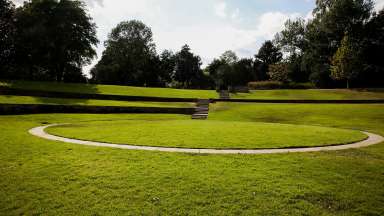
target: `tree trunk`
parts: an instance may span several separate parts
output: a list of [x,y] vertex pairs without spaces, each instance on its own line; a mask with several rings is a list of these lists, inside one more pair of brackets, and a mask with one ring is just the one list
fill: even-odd
[[349,89],[349,80],[347,78],[347,89]]

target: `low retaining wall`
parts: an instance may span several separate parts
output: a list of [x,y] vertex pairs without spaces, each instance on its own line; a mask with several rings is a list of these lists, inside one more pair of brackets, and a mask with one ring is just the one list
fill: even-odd
[[4,95],[27,96],[41,97],[58,98],[62,98],[85,99],[109,100],[128,101],[141,101],[164,102],[197,102],[197,98],[180,98],[158,97],[136,96],[118,95],[96,94],[73,93],[65,92],[37,91],[39,90],[26,90],[18,89],[7,87],[0,87],[0,95]]
[[278,100],[258,99],[211,99],[211,102],[215,103],[216,102],[236,102],[241,103],[239,102],[250,103],[299,103],[320,104],[384,104],[384,100]]
[[28,114],[51,113],[80,113],[101,114],[124,113],[154,113],[163,114],[186,114],[190,115],[194,113],[195,108],[180,108],[158,107],[131,107],[109,106],[93,106],[71,105],[58,105],[36,104],[0,104],[0,115],[7,115]]

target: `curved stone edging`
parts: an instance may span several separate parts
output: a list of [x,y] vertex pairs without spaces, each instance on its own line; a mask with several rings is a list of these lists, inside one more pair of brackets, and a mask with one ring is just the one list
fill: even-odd
[[29,130],[29,133],[35,136],[46,139],[50,140],[82,145],[113,148],[135,150],[155,151],[168,152],[188,153],[207,154],[273,154],[284,153],[307,152],[332,151],[366,147],[372,145],[378,144],[384,141],[384,137],[379,135],[363,131],[360,131],[367,135],[368,139],[362,141],[344,145],[329,146],[319,147],[297,148],[273,149],[242,150],[228,149],[224,150],[220,149],[201,149],[181,148],[163,147],[143,146],[127,145],[107,143],[102,142],[88,141],[81,140],[62,137],[49,134],[45,132],[46,128],[54,126],[64,125],[66,124],[51,124],[49,125],[36,127]]

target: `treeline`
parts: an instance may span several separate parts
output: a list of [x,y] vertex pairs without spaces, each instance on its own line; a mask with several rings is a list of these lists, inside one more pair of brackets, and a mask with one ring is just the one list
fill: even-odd
[[91,78],[87,79],[82,72],[82,67],[90,62],[96,55],[94,48],[98,43],[95,24],[85,10],[85,5],[80,1],[60,0],[32,0],[17,8],[8,0],[0,0],[0,79],[18,79],[66,82],[87,82],[109,84],[186,88],[227,89],[228,87],[243,86],[252,81],[278,81],[285,84],[294,83],[310,83],[318,87],[384,87],[384,62],[381,57],[384,50],[384,9],[375,14],[372,0],[317,0],[312,20],[306,21],[302,19],[288,20],[283,31],[278,33],[272,41],[265,41],[253,58],[238,58],[233,51],[227,51],[213,61],[203,70],[200,57],[192,52],[189,46],[185,44],[176,54],[169,50],[157,53],[151,29],[139,20],[123,21],[113,28],[104,44],[105,48],[100,60],[91,71]]

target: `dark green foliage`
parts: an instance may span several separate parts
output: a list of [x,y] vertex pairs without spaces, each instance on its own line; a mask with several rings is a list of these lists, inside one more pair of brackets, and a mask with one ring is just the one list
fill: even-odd
[[0,78],[9,78],[8,72],[10,68],[9,67],[13,60],[14,54],[14,39],[15,29],[14,16],[15,10],[14,6],[11,1],[7,0],[0,0]]
[[200,67],[202,65],[200,57],[192,53],[190,48],[188,45],[184,45],[179,52],[175,55],[175,70],[173,75],[173,79],[177,82],[180,83],[180,87],[185,88],[203,88],[201,81],[205,79],[205,77]]
[[382,54],[384,51],[384,8],[379,13],[374,15],[370,20],[364,27],[364,35],[362,40],[361,38],[361,57],[364,64],[364,68],[357,78],[359,82],[354,84],[361,86],[384,87],[384,63]]
[[168,50],[165,50],[161,53],[160,58],[161,63],[160,67],[160,71],[162,80],[162,82],[166,83],[170,83],[172,80],[172,75],[174,74],[176,63],[176,57],[172,51]]
[[16,58],[15,71],[11,78],[19,78],[37,80],[70,81],[74,81],[75,77],[80,77],[76,81],[84,80],[81,70],[82,66],[89,63],[96,54],[93,46],[98,43],[96,36],[96,26],[85,10],[83,2],[64,0],[59,1],[53,0],[42,0],[40,1],[32,1],[26,3],[16,11],[16,35],[15,39],[16,43]]
[[277,63],[282,60],[283,55],[282,54],[279,48],[275,46],[272,42],[273,41],[265,41],[264,43],[259,50],[258,54],[254,56],[259,62],[260,63],[258,69],[258,80],[266,80],[269,78],[267,73],[269,65]]
[[282,63],[273,64],[269,65],[269,69],[268,74],[271,80],[273,81],[277,81],[281,82],[286,83],[290,81],[289,74],[289,64],[284,62],[280,62]]
[[155,44],[153,43],[152,30],[140,21],[136,20],[126,21],[120,23],[111,31],[105,44],[106,49],[104,51],[101,59],[91,72],[93,81],[98,83],[127,85],[140,86],[158,86],[163,84],[161,75],[158,70],[161,64],[160,60],[156,53]]
[[213,79],[215,83],[217,89],[227,89],[230,87],[241,86],[245,86],[250,81],[254,80],[256,76],[254,72],[254,63],[252,59],[248,59],[244,58],[239,60],[235,53],[232,51],[226,51],[221,55],[219,59],[215,59],[208,65],[207,70],[209,74]]
[[358,40],[361,36],[364,25],[370,17],[372,9],[372,1],[368,0],[335,0],[331,1],[327,0],[317,0],[317,6],[314,11],[314,20],[310,21],[307,26],[307,30],[305,36],[308,43],[304,51],[303,62],[305,70],[309,71],[311,81],[317,85],[323,87],[331,86],[334,84],[330,79],[330,63],[332,57],[335,53],[340,45],[342,39],[346,33],[347,33]]

